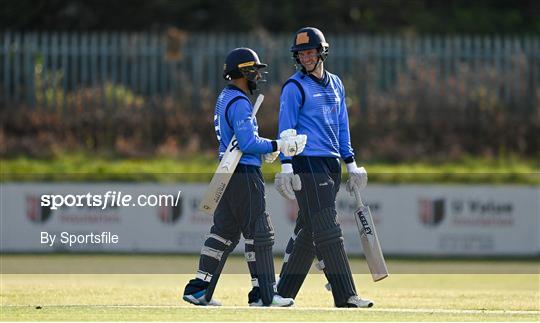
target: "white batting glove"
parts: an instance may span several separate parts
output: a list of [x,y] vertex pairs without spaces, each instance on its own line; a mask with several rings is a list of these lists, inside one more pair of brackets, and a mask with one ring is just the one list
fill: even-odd
[[354,192],[360,193],[360,191],[364,189],[367,185],[368,179],[367,173],[364,167],[357,168],[356,162],[353,162],[346,165],[348,170],[349,178],[346,185],[346,189],[352,196]]
[[280,134],[280,138],[283,139],[289,137],[296,136],[297,134],[296,129],[291,128],[289,129],[283,130]]
[[266,163],[272,163],[276,159],[280,152],[278,149],[277,151],[268,153],[267,154],[263,154],[263,158]]
[[278,146],[278,150],[282,152],[284,156],[289,157],[300,154],[304,150],[307,140],[307,135],[297,135],[295,129],[288,129],[281,132],[280,137],[277,141]]
[[299,175],[293,173],[292,164],[282,164],[282,172],[276,174],[275,179],[275,185],[276,189],[279,193],[281,195],[286,199],[291,200],[296,200],[295,196],[294,191],[297,191],[301,189],[301,181]]

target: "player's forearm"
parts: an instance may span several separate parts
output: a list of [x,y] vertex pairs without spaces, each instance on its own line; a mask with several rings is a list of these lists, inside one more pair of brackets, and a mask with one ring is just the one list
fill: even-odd
[[285,130],[290,129],[295,129],[297,125],[298,121],[298,113],[299,109],[294,107],[289,107],[286,102],[282,102],[281,105],[278,122],[278,134]]
[[350,140],[350,138],[348,132],[346,134],[340,135],[339,142],[339,151],[341,158],[346,162],[344,163],[349,163],[354,161],[354,154]]
[[238,145],[239,143],[239,148],[243,153],[256,154],[264,154],[269,153],[275,151],[274,146],[275,145],[277,148],[277,144],[273,144],[271,140],[253,135],[252,131],[251,134],[243,134],[241,133],[237,135]]
[[294,120],[282,118],[280,118],[280,120],[278,122],[278,133],[282,133],[284,131],[288,129],[296,129],[297,122]]
[[339,144],[339,152],[342,159],[348,164],[354,161],[354,154],[351,143],[348,119],[346,118],[341,120],[339,134],[338,132],[339,138],[338,140]]

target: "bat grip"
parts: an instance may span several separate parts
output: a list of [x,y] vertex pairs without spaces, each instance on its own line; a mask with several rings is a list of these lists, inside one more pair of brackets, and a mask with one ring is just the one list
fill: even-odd
[[353,190],[354,195],[357,203],[359,207],[363,207],[364,205],[362,201],[360,192],[356,191],[358,190]]

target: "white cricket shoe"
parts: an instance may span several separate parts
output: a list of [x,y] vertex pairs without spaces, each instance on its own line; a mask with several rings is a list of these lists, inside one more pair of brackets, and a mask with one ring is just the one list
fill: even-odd
[[[273,296],[273,298],[272,303],[268,306],[273,307],[288,307],[294,305],[294,300],[291,298],[284,298],[277,294]],[[256,302],[249,303],[249,306],[256,307],[262,307],[264,306],[262,300],[263,299],[260,299]]]
[[369,300],[365,300],[359,297],[360,296],[352,295],[347,301],[347,307],[358,308],[369,308],[373,306],[374,305],[373,301]]
[[206,300],[205,297],[206,290],[203,290],[196,293],[188,295],[183,295],[183,300],[192,304],[200,306],[221,306],[222,304],[218,301],[214,299],[212,299],[209,301]]

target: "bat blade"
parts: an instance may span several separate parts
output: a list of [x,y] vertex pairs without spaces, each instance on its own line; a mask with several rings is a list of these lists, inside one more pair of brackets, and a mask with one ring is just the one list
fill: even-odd
[[208,188],[199,206],[199,210],[213,216],[213,214],[222,197],[238,163],[242,156],[242,153],[235,143],[237,138],[233,137],[214,175],[213,176]]
[[354,216],[359,230],[361,243],[369,269],[371,273],[373,281],[377,282],[389,276],[388,269],[382,252],[369,206],[361,205],[355,212]]
[[[239,147],[235,136],[233,136],[214,174],[207,190],[199,206],[199,210],[208,214],[213,215],[223,195],[234,172],[243,154]],[[259,94],[253,108],[252,116],[254,118],[264,99],[264,95]]]

